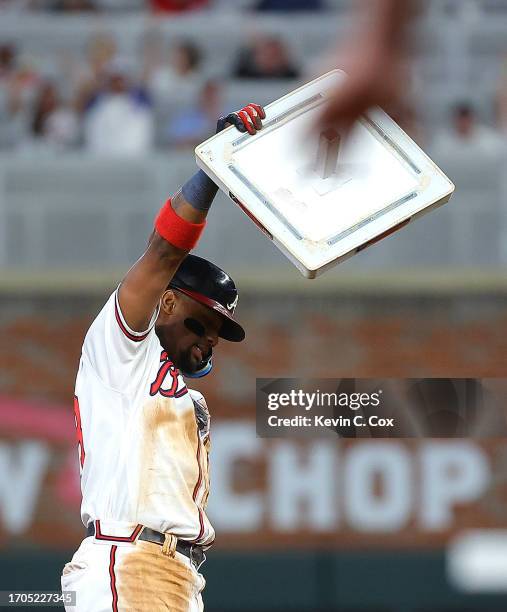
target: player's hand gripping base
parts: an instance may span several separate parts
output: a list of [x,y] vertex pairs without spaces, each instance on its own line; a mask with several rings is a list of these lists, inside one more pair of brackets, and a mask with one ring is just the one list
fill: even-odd
[[230,125],[234,125],[241,133],[247,132],[252,135],[255,135],[262,127],[262,121],[266,116],[263,106],[253,103],[250,104],[237,111],[231,113],[218,119],[216,133],[220,132]]

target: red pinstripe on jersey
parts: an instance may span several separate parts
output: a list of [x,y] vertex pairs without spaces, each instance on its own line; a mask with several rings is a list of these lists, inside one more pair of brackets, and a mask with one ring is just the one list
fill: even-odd
[[149,331],[144,334],[140,335],[135,335],[130,332],[125,326],[122,319],[118,302],[118,298],[116,294],[115,299],[115,317],[118,324],[120,328],[126,337],[135,342],[139,342],[145,339],[148,335]]
[[74,395],[74,411],[76,431],[76,438],[78,446],[79,454],[80,465],[81,469],[83,468],[85,459],[85,451],[84,447],[82,427],[81,423],[81,419],[78,396]]
[[202,538],[204,531],[204,527],[203,514],[202,510],[197,501],[197,497],[200,486],[201,486],[203,474],[202,475],[201,456],[201,442],[199,433],[199,429],[197,427],[197,460],[199,471],[198,475],[198,479],[194,488],[193,493],[193,500],[196,504],[198,509],[199,516],[200,530],[198,535],[193,542],[196,543]]
[[143,527],[141,524],[138,524],[130,536],[114,536],[106,535],[101,532],[100,520],[95,520],[95,538],[98,540],[102,540],[122,542],[134,542],[137,537],[141,531]]
[[114,569],[117,546],[113,545],[111,548],[109,570],[111,591],[112,595],[112,608],[113,612],[118,612],[118,595],[116,585],[116,578]]

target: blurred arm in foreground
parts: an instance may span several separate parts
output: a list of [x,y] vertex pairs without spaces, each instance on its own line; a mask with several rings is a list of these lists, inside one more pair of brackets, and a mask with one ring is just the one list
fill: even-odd
[[333,125],[343,133],[347,132],[362,113],[372,106],[377,105],[381,106],[398,102],[402,89],[402,81],[401,77],[405,46],[405,27],[414,11],[414,0],[369,0],[365,7],[364,24],[349,39],[348,44],[338,49],[338,58],[349,76],[345,83],[334,91],[318,120],[318,127]]

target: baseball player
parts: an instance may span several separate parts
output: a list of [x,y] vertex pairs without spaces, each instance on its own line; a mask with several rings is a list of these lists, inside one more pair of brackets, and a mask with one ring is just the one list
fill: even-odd
[[[198,571],[215,536],[205,511],[209,490],[208,456],[209,450],[209,414],[203,395],[188,388],[184,379],[207,375],[212,367],[212,352],[220,338],[235,342],[243,341],[246,333],[233,316],[239,297],[233,280],[225,272],[207,260],[190,254],[205,226],[205,219],[218,187],[200,170],[160,209],[147,250],[134,264],[86,333],[77,377],[74,404],[82,494],[81,518],[86,528],[86,537],[63,571],[61,581],[63,591],[76,591],[76,605],[65,609],[81,612],[95,612],[123,610],[189,612],[203,610],[201,594],[206,581]],[[253,135],[261,128],[265,110],[255,103],[218,120],[217,132],[230,124]]]

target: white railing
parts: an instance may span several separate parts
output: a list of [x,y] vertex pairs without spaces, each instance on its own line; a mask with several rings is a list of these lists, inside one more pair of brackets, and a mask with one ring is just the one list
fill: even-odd
[[[144,249],[157,208],[195,169],[192,151],[155,156],[138,160],[101,160],[81,155],[33,160],[0,159],[0,270],[72,269],[95,270],[114,267],[125,267],[134,261]],[[399,233],[353,259],[349,266],[375,270],[412,267],[439,268],[447,266],[470,267],[482,266],[497,267],[507,264],[507,192],[502,164],[476,159],[471,166],[453,166],[453,160],[442,164],[457,183],[458,189],[450,204],[415,222]],[[265,266],[285,265],[283,256],[222,193],[214,206],[199,252],[228,266],[256,269]]]

